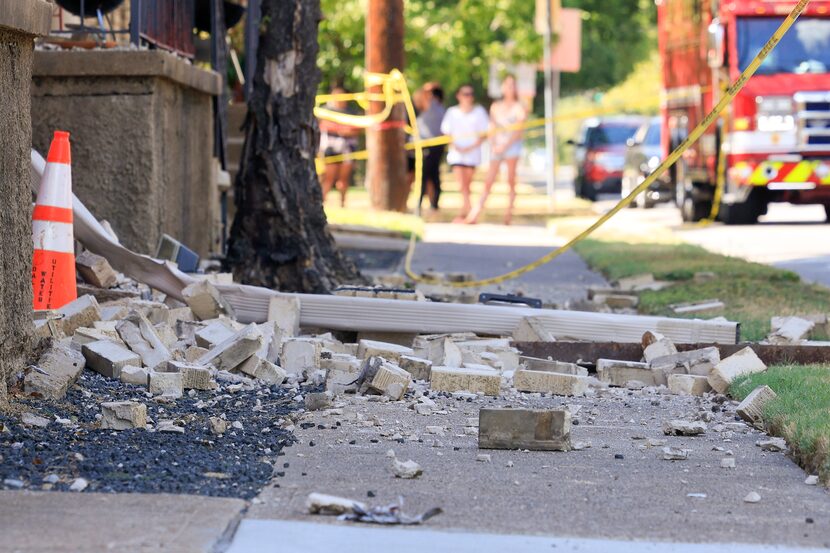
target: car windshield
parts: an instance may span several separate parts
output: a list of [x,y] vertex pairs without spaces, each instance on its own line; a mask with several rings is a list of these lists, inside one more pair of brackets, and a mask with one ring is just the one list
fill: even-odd
[[592,127],[587,130],[585,143],[588,147],[592,147],[608,145],[625,145],[627,140],[636,133],[638,126],[634,124],[603,124],[603,125]]
[[[757,74],[767,75],[778,74],[793,74],[826,73],[830,65],[830,19],[812,18],[800,18],[794,26],[782,39],[778,46],[772,51],[758,70]],[[748,17],[739,19],[737,25],[737,45],[740,71],[744,71],[784,19],[776,17]]]
[[660,122],[656,122],[650,124],[643,140],[643,144],[649,146],[660,146],[660,140],[661,126]]

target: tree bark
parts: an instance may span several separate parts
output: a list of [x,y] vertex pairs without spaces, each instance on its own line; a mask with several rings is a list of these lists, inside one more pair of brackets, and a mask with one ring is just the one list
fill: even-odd
[[314,161],[319,141],[319,129],[313,114],[314,101],[321,75],[315,63],[318,51],[317,28],[321,16],[319,0],[262,0],[262,14],[256,72],[246,120],[246,137],[235,187],[236,213],[230,235],[226,262],[239,282],[287,291],[325,293],[341,282],[362,280],[355,266],[340,254],[328,229]]
[[[409,190],[407,184],[407,163],[405,147],[405,134],[401,124],[405,121],[405,113],[402,105],[396,105],[386,122],[378,128],[367,129],[367,178],[373,209],[405,212]],[[387,73],[394,69],[404,70],[405,59],[404,48],[404,0],[369,0],[366,22],[366,64],[369,72]],[[369,113],[381,112],[384,102],[372,102],[369,107]],[[372,87],[369,92],[380,93],[381,87]]]

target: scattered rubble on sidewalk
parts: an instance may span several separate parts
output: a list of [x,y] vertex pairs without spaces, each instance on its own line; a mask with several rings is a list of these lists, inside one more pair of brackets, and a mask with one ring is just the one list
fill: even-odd
[[[281,473],[276,458],[292,441],[291,433],[313,416],[352,417],[362,427],[377,428],[382,438],[398,443],[417,442],[439,450],[449,436],[478,438],[478,448],[568,452],[592,447],[588,440],[570,440],[581,424],[593,424],[599,414],[577,403],[595,397],[650,397],[658,403],[663,395],[691,396],[714,409],[668,416],[661,429],[668,436],[700,436],[710,423],[719,440],[742,431],[715,400],[736,376],[766,369],[750,347],[722,360],[717,346],[682,352],[657,328],[642,335],[642,362],[583,358],[574,363],[525,355],[513,343],[568,341],[551,333],[542,318],[524,316],[510,336],[464,332],[429,334],[311,330],[300,327],[300,299],[280,295],[269,300],[267,322],[242,324],[209,276],[201,278],[183,290],[185,304],[129,281],[90,254],[81,260],[88,284],[99,289],[58,311],[39,314],[40,355],[22,375],[21,400],[30,408],[20,421],[0,421],[12,429],[10,438],[29,444],[52,442],[55,453],[41,465],[33,464],[34,448],[24,448],[7,460],[0,477],[37,489],[72,489],[74,481],[85,480],[81,491],[175,491],[251,497],[268,479]],[[441,511],[437,509],[412,518],[401,514],[399,505],[374,508],[347,499],[311,494],[309,512],[341,515],[346,520],[415,525]],[[394,425],[347,408],[375,402],[410,408],[424,423],[420,430]],[[649,275],[621,282],[610,292],[595,292],[608,306],[627,309],[636,305],[637,292],[662,286]],[[640,449],[657,448],[665,460],[688,460],[691,449],[653,437],[640,436]],[[454,429],[443,422],[449,400],[477,405],[479,416]],[[393,476],[406,480],[420,477],[424,470],[413,460],[402,461],[393,455],[390,461]],[[761,406],[752,405],[755,392],[737,412],[756,425]],[[524,398],[556,397],[563,408],[533,408]],[[490,404],[507,398],[517,403],[507,410]],[[50,470],[59,476],[45,485],[38,478]],[[117,471],[107,475],[98,465],[115,463]],[[57,406],[39,403],[40,398],[66,402]],[[189,484],[177,490],[174,482],[183,477]],[[481,453],[476,460],[491,463],[491,455]],[[725,457],[720,466],[734,465],[734,457]],[[227,474],[228,478],[203,478],[204,474]],[[20,436],[24,425],[30,436]]]
[[743,420],[759,428],[763,428],[763,410],[768,402],[774,400],[777,396],[773,390],[767,385],[756,387],[739,405],[736,412]]

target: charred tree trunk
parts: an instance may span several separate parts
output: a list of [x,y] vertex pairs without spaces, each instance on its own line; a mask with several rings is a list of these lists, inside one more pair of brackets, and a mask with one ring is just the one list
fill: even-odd
[[319,140],[319,129],[312,112],[320,76],[316,63],[318,49],[317,28],[321,16],[319,0],[262,0],[262,13],[256,71],[246,119],[246,137],[235,187],[236,213],[230,235],[226,262],[238,280],[245,283],[288,291],[323,293],[342,282],[360,280],[360,276],[354,265],[339,253],[327,226],[314,160]]

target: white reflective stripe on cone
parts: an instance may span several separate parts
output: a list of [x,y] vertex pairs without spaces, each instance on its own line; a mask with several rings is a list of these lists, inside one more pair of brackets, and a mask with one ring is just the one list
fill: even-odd
[[32,233],[35,250],[45,250],[64,253],[74,253],[73,225],[69,223],[61,223],[36,220],[32,222]]
[[72,208],[71,166],[66,164],[52,163],[47,163],[37,196],[37,204],[65,208]]

